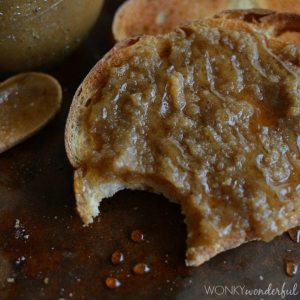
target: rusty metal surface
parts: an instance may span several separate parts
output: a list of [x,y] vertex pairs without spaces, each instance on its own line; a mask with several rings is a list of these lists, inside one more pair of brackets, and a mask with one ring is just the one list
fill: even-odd
[[[225,286],[229,288],[241,286],[248,290],[261,288],[266,290],[271,283],[273,288],[292,288],[295,283],[299,282],[300,276],[288,277],[284,271],[284,258],[300,260],[299,245],[291,241],[285,234],[268,244],[260,242],[253,242],[219,255],[199,268],[185,268],[184,263],[185,239],[186,233],[182,215],[178,206],[170,203],[162,197],[148,193],[124,191],[103,202],[101,214],[92,226],[84,228],[75,210],[75,202],[72,187],[72,171],[66,158],[63,138],[65,121],[72,97],[76,88],[92,66],[113,45],[110,30],[112,15],[121,1],[108,0],[101,17],[95,28],[80,48],[68,60],[51,72],[62,84],[64,92],[64,104],[61,112],[45,129],[31,139],[0,156],[0,299],[131,299],[156,299],[201,300],[206,299],[281,299],[282,295],[266,296],[249,296],[241,295],[241,290],[236,289],[234,296],[224,293]],[[133,275],[132,268],[137,262],[146,262],[151,268],[151,272],[144,275]],[[109,290],[104,283],[106,276],[114,276],[120,279],[122,286],[115,290]],[[141,229],[146,236],[144,243],[136,244],[130,240],[130,232],[135,229]],[[125,262],[117,266],[111,265],[110,256],[116,250],[121,250],[125,255]],[[209,285],[217,287],[216,293],[210,296],[205,290]],[[284,299],[300,299],[300,294],[291,296],[286,295]],[[300,293],[300,287],[296,286],[296,293]]]

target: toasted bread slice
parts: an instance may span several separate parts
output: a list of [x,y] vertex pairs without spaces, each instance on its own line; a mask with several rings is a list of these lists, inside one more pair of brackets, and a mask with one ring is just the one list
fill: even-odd
[[[154,35],[171,31],[179,25],[202,18],[214,16],[224,10],[233,9],[250,9],[254,8],[267,9],[271,9],[278,12],[283,12],[300,13],[300,1],[298,0],[236,0],[175,0],[128,0],[120,7],[115,16],[113,24],[113,32],[114,36],[117,41],[133,36],[148,34]],[[291,38],[294,40],[295,38],[292,34]],[[296,34],[298,42],[299,36]]]
[[271,10],[257,9],[250,9],[246,10],[225,10],[215,16],[216,17],[226,18],[231,19],[238,19],[243,20],[247,22],[254,23],[258,26],[263,30],[265,34],[271,37],[275,37],[283,42],[292,43],[300,47],[300,18],[299,14],[293,13],[279,13]]
[[91,71],[80,86],[74,98],[66,126],[66,147],[68,156],[75,169],[75,190],[78,211],[85,224],[89,224],[99,212],[99,205],[102,199],[113,195],[118,191],[126,188],[156,192],[181,205],[187,227],[187,244],[186,265],[197,266],[223,251],[255,239],[268,241],[287,230],[300,224],[299,165],[300,107],[300,56],[298,48],[271,37],[272,32],[276,32],[274,24],[269,28],[224,16],[195,22],[184,26],[167,35],[137,37],[126,40],[116,45]]

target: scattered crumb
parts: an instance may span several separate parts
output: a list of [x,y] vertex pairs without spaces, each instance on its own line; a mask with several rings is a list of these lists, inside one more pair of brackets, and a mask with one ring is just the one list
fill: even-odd
[[15,279],[13,278],[7,278],[7,282],[10,283],[14,283],[15,281]]
[[18,239],[28,239],[30,235],[26,234],[26,229],[25,231],[24,225],[22,225],[19,219],[16,219],[14,227],[16,229],[15,234],[15,238]]
[[259,277],[260,280],[264,280],[264,278],[261,274]]
[[49,279],[50,278],[46,277],[44,279],[44,284],[48,284],[49,283]]
[[18,257],[15,262],[15,264],[19,266],[20,265],[24,262],[25,262],[26,258],[23,256],[19,257]]
[[17,218],[14,226],[15,229],[18,229],[20,226],[20,220],[18,219]]
[[23,256],[22,256],[18,258],[17,258],[16,262],[19,262],[24,261],[27,259]]

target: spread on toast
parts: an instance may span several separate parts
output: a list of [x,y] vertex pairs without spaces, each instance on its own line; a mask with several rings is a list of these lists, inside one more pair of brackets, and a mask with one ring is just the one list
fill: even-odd
[[297,47],[266,36],[261,27],[242,20],[219,17],[196,22],[183,26],[171,34],[133,38],[120,43],[100,61],[88,75],[76,93],[68,119],[66,130],[66,147],[69,158],[75,169],[75,189],[78,211],[86,225],[99,213],[98,207],[101,200],[125,188],[154,191],[181,205],[187,227],[187,265],[196,267],[222,251],[236,247],[245,242],[256,239],[268,241],[300,223],[300,152],[300,83],[299,52]]

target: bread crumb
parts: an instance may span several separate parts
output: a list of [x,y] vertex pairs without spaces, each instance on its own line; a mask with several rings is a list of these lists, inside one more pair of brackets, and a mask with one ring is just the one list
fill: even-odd
[[18,219],[17,218],[14,226],[15,229],[18,229],[20,226],[20,220]]
[[48,284],[49,283],[49,279],[50,278],[46,277],[44,279],[44,284]]
[[7,282],[10,283],[14,283],[15,281],[15,279],[13,278],[7,278]]

